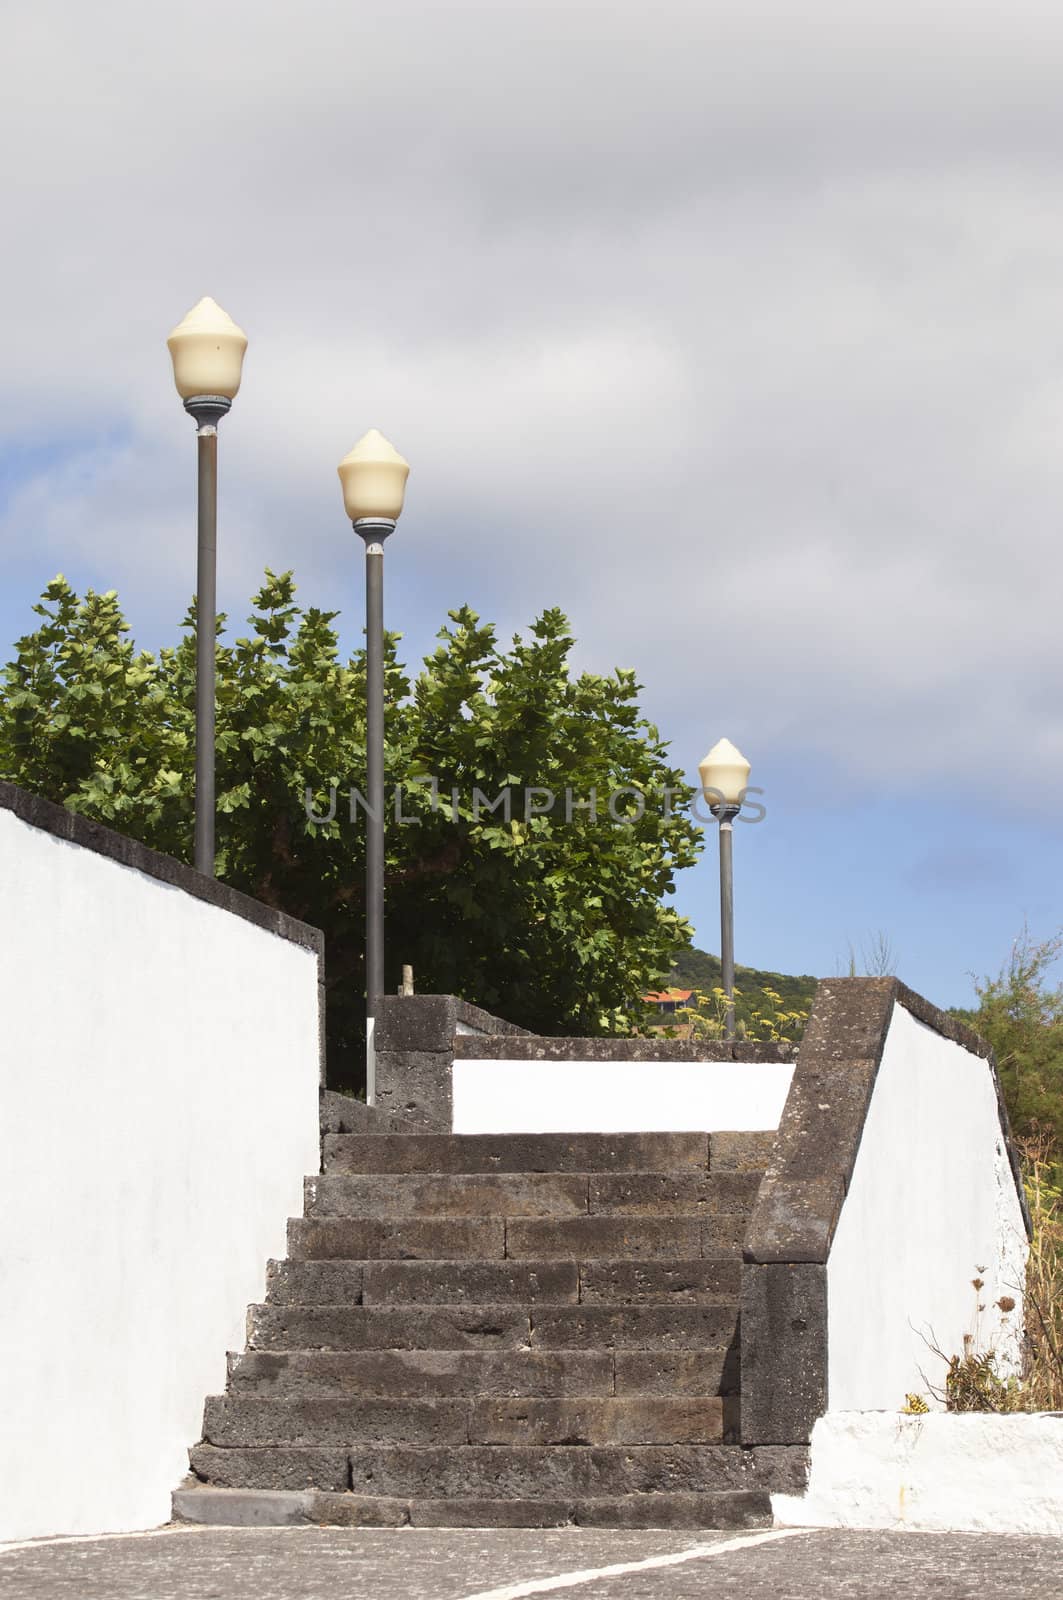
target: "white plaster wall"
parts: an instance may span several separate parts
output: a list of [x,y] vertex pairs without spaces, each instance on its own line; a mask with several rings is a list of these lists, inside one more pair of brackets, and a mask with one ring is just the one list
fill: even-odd
[[[891,1021],[849,1192],[845,1199],[828,1263],[828,1406],[830,1411],[898,1410],[909,1392],[944,1387],[945,1364],[928,1349],[928,1337],[948,1356],[962,1352],[964,1333],[974,1333],[978,1349],[997,1348],[1002,1371],[1018,1368],[1027,1241],[1018,1198],[1003,1142],[991,1072],[985,1061],[933,1031],[897,1005]],[[994,1304],[1003,1295],[1016,1299],[1016,1310],[1004,1316]],[[977,1276],[984,1280],[981,1291],[971,1285]]]
[[565,1132],[740,1131],[767,1130],[777,1128],[793,1074],[793,1063],[575,1061],[510,1060],[456,1060],[453,1065],[453,1129],[460,1133]]
[[204,1396],[224,1388],[226,1349],[243,1348],[246,1305],[262,1297],[266,1259],[285,1254],[285,1218],[301,1212],[301,1177],[318,1169],[318,968],[314,954],[141,873],[47,834],[0,810],[0,1328],[0,1539],[150,1528],[169,1519],[169,1494],[187,1471],[187,1447],[200,1437]]
[[1063,1415],[1047,1413],[1023,1415],[935,1414],[919,1417],[874,1413],[831,1413],[817,1421],[812,1435],[810,1485],[805,1497],[771,1496],[776,1521],[793,1526],[988,1532],[1063,1536]]

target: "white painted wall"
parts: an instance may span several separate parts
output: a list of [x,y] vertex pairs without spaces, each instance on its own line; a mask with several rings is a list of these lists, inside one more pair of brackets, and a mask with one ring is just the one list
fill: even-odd
[[579,1061],[507,1060],[455,1060],[453,1067],[453,1130],[460,1133],[708,1131],[752,1131],[777,1128],[794,1070],[792,1063]]
[[[849,1191],[844,1203],[828,1263],[828,1405],[830,1411],[899,1410],[908,1392],[944,1385],[945,1364],[929,1351],[924,1333],[948,1356],[962,1352],[964,1332],[974,1333],[979,1349],[997,1348],[1003,1371],[1018,1368],[1027,1241],[1020,1207],[1002,1136],[989,1064],[895,1006]],[[1016,1299],[1016,1310],[1004,1316],[994,1304],[1004,1294]],[[971,1285],[977,1276],[985,1282],[981,1291]]]
[[301,1178],[318,1169],[318,973],[314,953],[116,862],[45,833],[0,809],[0,1019],[0,1539],[149,1528],[169,1519],[169,1494],[187,1470],[187,1447],[200,1437],[204,1396],[224,1388],[226,1349],[243,1347],[246,1304],[261,1298],[266,1258],[285,1254],[285,1218],[301,1212]]
[[1046,1413],[1025,1415],[941,1414],[914,1417],[878,1412],[828,1414],[817,1422],[812,1435],[810,1487],[805,1497],[771,1496],[776,1521],[792,1526],[987,1532],[1063,1536],[1063,1415]]

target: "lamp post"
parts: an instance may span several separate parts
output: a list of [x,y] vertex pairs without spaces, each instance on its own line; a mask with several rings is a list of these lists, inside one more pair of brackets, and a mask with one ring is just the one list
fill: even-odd
[[409,465],[378,430],[372,428],[358,442],[338,466],[346,512],[366,548],[366,1007],[367,1023],[366,1104],[375,1105],[375,1068],[374,1027],[379,998],[384,992],[384,742],[383,547],[402,510]]
[[731,1042],[735,1036],[733,906],[733,821],[740,811],[751,769],[750,764],[729,740],[721,739],[712,747],[698,767],[704,796],[719,824],[722,986],[726,997],[725,1038]]
[[196,608],[195,813],[194,865],[199,872],[215,875],[215,712],[217,427],[239,389],[247,337],[214,300],[206,296],[191,309],[167,339],[177,390],[197,427],[198,483],[198,520]]

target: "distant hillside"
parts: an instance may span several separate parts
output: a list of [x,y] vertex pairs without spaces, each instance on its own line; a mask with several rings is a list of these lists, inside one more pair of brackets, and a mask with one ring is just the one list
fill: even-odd
[[[816,987],[817,979],[809,975],[794,976],[736,965],[735,986],[738,993],[736,1000],[736,1016],[739,1021],[748,1018],[749,1012],[763,1007],[763,990],[768,987],[781,996],[784,1010],[810,1006]],[[721,983],[721,964],[718,957],[693,947],[679,953],[669,980],[671,986],[709,991]]]

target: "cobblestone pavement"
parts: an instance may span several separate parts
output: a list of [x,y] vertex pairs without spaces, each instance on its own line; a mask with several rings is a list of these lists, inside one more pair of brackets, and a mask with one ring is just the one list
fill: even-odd
[[853,1600],[906,1596],[949,1600],[988,1600],[994,1596],[1063,1600],[1063,1539],[1016,1536],[815,1531],[768,1535],[688,1534],[577,1530],[497,1530],[487,1531],[173,1528],[148,1535],[42,1543],[0,1550],[0,1593],[8,1600],[338,1600],[533,1600],[536,1595],[572,1595],[575,1600]]

